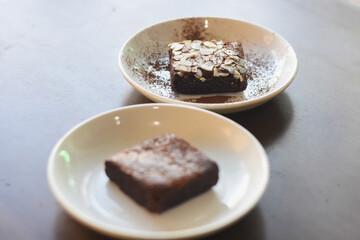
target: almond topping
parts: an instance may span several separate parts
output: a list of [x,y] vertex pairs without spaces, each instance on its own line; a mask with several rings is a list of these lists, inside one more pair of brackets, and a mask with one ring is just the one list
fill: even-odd
[[196,52],[192,52],[191,54],[190,52],[189,58],[194,58],[198,57],[198,53]]
[[227,58],[224,63],[226,65],[231,65],[234,61],[231,59]]
[[186,72],[190,72],[190,69],[188,67],[181,65],[177,66],[175,68],[176,71]]
[[226,64],[223,64],[219,67],[226,70],[230,73],[233,74],[233,73],[235,69],[235,67],[224,65]]
[[192,66],[192,62],[188,60],[187,60],[183,62],[183,65],[188,66]]
[[201,68],[207,71],[212,71],[214,67],[214,63],[209,61],[206,62],[200,66]]
[[193,49],[200,49],[201,47],[201,42],[199,41],[194,42],[196,41],[194,41],[191,46]]
[[197,73],[198,67],[192,67],[191,70],[191,72],[196,73]]
[[214,51],[214,50],[206,48],[200,48],[200,50],[201,54],[205,55],[209,55],[213,53]]
[[176,51],[181,50],[184,46],[184,44],[174,43],[176,44],[172,44],[170,48],[174,51]]
[[220,67],[221,63],[222,63],[222,59],[218,57],[214,57],[212,60],[213,64],[214,62],[215,67]]
[[202,58],[198,56],[198,57],[195,58],[195,61],[199,63],[202,61]]
[[179,62],[181,64],[185,64],[183,63],[187,60],[188,56],[183,56]]
[[208,56],[202,56],[202,59],[206,61],[209,61],[210,59],[210,57]]
[[240,59],[239,62],[239,63],[241,66],[245,66],[245,60],[244,59]]
[[239,65],[238,64],[237,69],[238,69],[240,73],[244,74],[246,71],[247,70],[243,67]]
[[202,76],[202,71],[199,69],[197,69],[197,73],[195,75],[196,78],[200,79]]
[[205,44],[204,45],[209,48],[216,48],[217,47],[216,44],[215,44],[211,42],[207,41],[203,43]]
[[226,54],[231,56],[232,55],[237,55],[235,51],[228,49],[224,51]]
[[237,62],[241,59],[237,56],[229,56],[230,58]]
[[186,48],[190,50],[192,45],[191,43],[187,42],[186,42],[184,46]]
[[214,68],[213,71],[213,76],[215,77],[219,77],[219,73],[217,68]]
[[240,79],[241,75],[240,74],[236,69],[234,72],[234,78],[236,79]]
[[219,72],[219,76],[225,77],[229,75],[229,73],[227,73]]

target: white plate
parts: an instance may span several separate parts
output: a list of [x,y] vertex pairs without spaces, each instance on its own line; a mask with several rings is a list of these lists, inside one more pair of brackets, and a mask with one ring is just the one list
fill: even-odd
[[[266,153],[258,141],[246,130],[236,123],[222,116],[212,112],[193,107],[169,104],[144,104],[125,107],[98,115],[78,125],[65,134],[54,147],[49,158],[48,167],[48,179],[51,190],[59,202],[67,212],[77,220],[91,228],[108,235],[127,238],[154,239],[180,239],[196,237],[206,235],[224,228],[247,214],[256,204],[264,193],[269,177],[269,168]],[[119,190],[119,188],[109,180],[104,172],[104,161],[106,157],[142,141],[167,132],[172,132],[188,141],[216,161],[219,167],[219,181],[211,190],[189,201],[162,214],[153,214],[139,206]]]
[[[122,48],[119,55],[119,66],[122,73],[128,82],[143,95],[156,102],[176,103],[194,106],[222,113],[227,113],[245,110],[255,107],[268,101],[284,90],[292,81],[297,73],[298,63],[295,52],[289,43],[279,35],[268,29],[243,21],[222,18],[205,17],[201,18],[187,18],[174,20],[157,24],[141,31],[127,41]],[[209,40],[213,39],[226,41],[235,40],[240,40],[243,45],[246,61],[246,67],[253,79],[248,81],[248,86],[245,92],[208,95],[204,96],[198,95],[184,95],[173,92],[170,86],[170,74],[167,67],[169,63],[167,45],[172,42],[185,40],[192,39]]]

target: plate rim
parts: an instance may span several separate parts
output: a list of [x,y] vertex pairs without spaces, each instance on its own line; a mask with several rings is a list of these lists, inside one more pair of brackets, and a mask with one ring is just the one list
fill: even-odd
[[[270,175],[270,169],[268,157],[262,145],[249,131],[239,124],[232,120],[221,115],[208,110],[194,107],[167,103],[147,103],[145,104],[139,104],[121,107],[99,113],[77,124],[68,130],[56,143],[52,149],[48,159],[47,170],[47,176],[48,184],[53,195],[57,201],[65,211],[68,214],[79,222],[86,226],[103,234],[114,237],[124,237],[132,239],[185,239],[205,236],[220,231],[232,225],[248,214],[259,202],[266,190],[269,183]],[[262,166],[264,173],[261,184],[258,191],[255,195],[254,199],[244,211],[231,215],[224,220],[214,222],[192,228],[180,230],[164,231],[155,232],[147,231],[140,231],[128,230],[124,231],[124,228],[120,229],[110,226],[94,218],[91,214],[77,209],[75,204],[70,201],[66,197],[57,186],[55,177],[52,173],[55,169],[54,165],[56,154],[64,140],[82,126],[98,118],[111,113],[132,108],[153,107],[162,107],[164,106],[191,109],[197,111],[201,111],[222,119],[235,126],[247,136],[255,146],[260,155]]]
[[[296,76],[298,71],[299,66],[299,62],[295,51],[291,44],[283,37],[279,34],[269,28],[262,25],[243,20],[231,18],[219,17],[205,17],[193,17],[177,18],[169,20],[156,23],[150,26],[144,28],[138,31],[129,38],[125,42],[122,46],[118,54],[118,65],[122,74],[128,83],[134,87],[138,91],[142,94],[149,99],[159,103],[174,103],[183,105],[192,106],[221,113],[230,113],[250,109],[267,102],[282,92],[292,83]],[[242,101],[225,103],[198,103],[182,101],[177,99],[172,99],[155,94],[141,86],[135,81],[127,74],[123,65],[121,61],[121,57],[125,49],[125,46],[134,38],[139,34],[147,29],[166,23],[184,20],[188,20],[189,19],[209,19],[220,20],[235,21],[240,22],[260,28],[274,34],[286,44],[291,55],[293,55],[294,59],[296,63],[295,68],[291,77],[281,85],[273,90],[266,93],[253,99],[247,99]]]

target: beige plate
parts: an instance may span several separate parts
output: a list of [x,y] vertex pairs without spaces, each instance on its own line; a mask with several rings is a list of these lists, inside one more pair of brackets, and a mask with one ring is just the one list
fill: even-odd
[[[156,102],[174,103],[188,105],[223,113],[227,113],[245,110],[258,106],[268,101],[284,90],[294,79],[298,68],[298,63],[295,52],[289,43],[279,35],[270,30],[248,22],[223,18],[204,17],[200,18],[187,18],[174,20],[157,24],[141,31],[128,40],[121,49],[119,56],[119,64],[122,74],[131,85],[148,98]],[[246,60],[246,66],[252,78],[248,82],[248,86],[245,92],[208,95],[184,95],[173,92],[170,86],[170,74],[168,70],[168,43],[186,40],[193,40],[197,39],[204,40],[210,40],[214,39],[223,41],[240,40],[243,44]]]
[[[70,215],[87,226],[102,233],[115,237],[147,239],[179,239],[199,237],[218,231],[230,225],[248,213],[258,203],[266,188],[269,177],[269,169],[267,156],[262,146],[248,131],[236,123],[216,113],[193,107],[170,104],[145,104],[126,107],[100,114],[78,125],[65,134],[54,147],[49,158],[47,175],[50,187],[58,201]],[[211,190],[176,207],[162,214],[153,214],[140,207],[124,194],[107,177],[104,170],[105,159],[110,155],[145,140],[167,132],[172,132],[188,141],[216,161],[219,167],[219,181]]]

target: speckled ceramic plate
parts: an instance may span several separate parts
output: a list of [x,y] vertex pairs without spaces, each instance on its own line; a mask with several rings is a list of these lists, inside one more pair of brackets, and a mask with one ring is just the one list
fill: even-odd
[[[180,239],[193,238],[210,234],[223,229],[238,220],[250,211],[258,203],[266,188],[269,177],[269,169],[267,156],[262,146],[248,131],[236,123],[218,114],[194,107],[171,104],[145,104],[125,107],[100,114],[76,126],[63,136],[54,147],[49,158],[48,167],[48,179],[51,190],[59,202],[69,214],[82,223],[91,228],[107,235],[128,239],[132,238],[145,239]],[[107,177],[104,170],[104,162],[108,156],[140,142],[167,132],[171,132],[186,140],[202,151],[217,163],[219,167],[219,181],[212,189],[180,205],[161,214],[153,214],[138,205],[128,197],[113,183]]]
[[[296,55],[293,49],[287,41],[279,35],[268,29],[254,24],[242,21],[222,18],[203,17],[201,18],[186,18],[160,23],[142,30],[127,41],[122,48],[119,55],[119,64],[122,74],[131,85],[148,98],[156,102],[176,103],[194,106],[222,113],[227,113],[245,110],[262,104],[268,101],[284,90],[292,81],[295,77],[298,66]],[[223,41],[238,40],[242,42],[245,54],[246,66],[251,78],[248,82],[248,87],[244,92],[236,93],[205,95],[186,95],[174,93],[170,86],[170,74],[168,68],[169,62],[167,45],[172,42],[186,40],[186,39],[195,40],[195,39],[206,40],[214,39]]]

